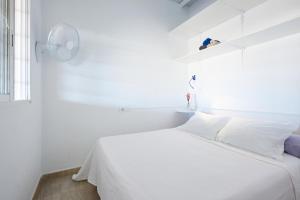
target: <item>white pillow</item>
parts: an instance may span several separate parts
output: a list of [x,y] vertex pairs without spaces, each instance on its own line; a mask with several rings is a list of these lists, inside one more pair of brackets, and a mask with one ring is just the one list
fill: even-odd
[[297,124],[271,122],[255,120],[250,119],[232,118],[228,123],[220,132],[217,137],[217,140],[230,145],[246,150],[265,156],[276,159],[281,159],[284,151],[284,142],[297,128]]
[[197,112],[183,125],[177,128],[180,130],[196,134],[210,140],[215,140],[218,133],[226,124],[229,120],[229,118],[227,117],[216,116],[203,113]]
[[293,132],[293,134],[300,135],[300,127],[299,125],[298,129]]

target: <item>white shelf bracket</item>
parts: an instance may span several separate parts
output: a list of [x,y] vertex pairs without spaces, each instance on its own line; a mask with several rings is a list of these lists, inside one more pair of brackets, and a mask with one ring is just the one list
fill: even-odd
[[244,60],[245,56],[245,48],[243,48],[241,52],[241,67],[244,68],[245,64]]
[[241,33],[243,37],[245,33],[245,16],[243,12],[241,15]]

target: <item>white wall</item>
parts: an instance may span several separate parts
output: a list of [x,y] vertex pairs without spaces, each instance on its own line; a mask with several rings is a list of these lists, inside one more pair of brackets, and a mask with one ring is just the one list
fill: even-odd
[[[32,199],[32,196],[42,172],[41,167],[41,134],[42,130],[41,125],[42,114],[41,103],[41,66],[35,62],[34,54],[32,53],[31,64],[32,98],[32,103],[19,102],[13,103],[0,103],[0,125],[1,129],[0,134],[0,156],[1,160],[0,165],[0,199],[11,200],[27,200]],[[32,0],[32,51],[33,52],[35,39],[39,38],[40,30],[40,5],[38,0]]]
[[[81,48],[77,58],[69,63],[59,63],[45,55],[43,66],[43,98],[44,107],[43,118],[43,172],[49,172],[79,166],[98,137],[172,127],[182,123],[183,118],[171,109],[143,110],[130,109],[126,112],[120,112],[118,108],[181,106],[185,104],[184,94],[186,94],[187,66],[173,61],[170,52],[174,53],[174,46],[170,42],[168,31],[184,20],[210,4],[214,0],[200,1],[189,9],[182,10],[179,6],[167,0],[150,1],[146,0],[131,0],[119,1],[89,0],[85,1],[75,0],[54,0],[43,2],[43,29],[44,41],[51,26],[61,22],[66,22],[78,28],[81,36]],[[189,65],[189,74],[197,74],[199,79],[198,99],[200,106],[212,108],[300,114],[300,107],[298,103],[300,99],[300,79],[297,75],[300,70],[297,64],[299,60],[299,34],[246,49],[242,62],[240,51],[210,59],[204,62]],[[259,30],[299,15],[299,0],[271,0],[245,14],[245,34]],[[241,35],[240,18],[237,17],[205,33],[192,41],[198,41],[196,48],[202,39],[208,36],[225,41]]]
[[[244,59],[242,59],[241,51],[239,51],[209,59],[202,62],[192,64],[189,68],[190,74],[197,74],[200,79],[198,82],[198,96],[199,104],[203,107],[222,109],[227,109],[253,111],[280,113],[300,114],[300,75],[300,56],[300,35],[298,34],[246,49],[244,53]],[[251,10],[245,14],[245,34],[251,33],[268,27],[300,15],[300,1],[296,0],[288,0],[284,1],[278,0],[270,0],[264,4]],[[209,36],[213,38],[225,41],[232,39],[241,35],[240,17],[237,17],[203,34],[203,38]],[[203,39],[199,38],[193,40],[199,43]],[[197,46],[192,47],[197,49]]]
[[81,36],[81,47],[78,57],[70,63],[58,63],[46,56],[43,65],[45,69],[43,77],[44,82],[43,147],[43,166],[44,172],[56,171],[62,169],[76,167],[81,164],[97,138],[104,136],[151,130],[176,126],[182,122],[182,118],[171,109],[143,110],[127,110],[127,112],[119,112],[119,107],[132,108],[164,107],[168,106],[175,107],[184,105],[187,73],[187,66],[172,61],[170,53],[173,49],[169,42],[168,31],[186,18],[187,14],[176,4],[167,0],[158,0],[154,1],[144,0],[112,0],[108,1],[102,0],[53,0],[44,2],[43,6],[44,22],[44,36],[55,23],[66,22],[78,28]]

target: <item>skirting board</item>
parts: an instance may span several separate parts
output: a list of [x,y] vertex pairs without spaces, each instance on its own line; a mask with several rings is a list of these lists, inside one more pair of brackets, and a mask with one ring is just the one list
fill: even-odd
[[57,177],[70,175],[78,173],[78,172],[80,169],[80,167],[76,168],[74,168],[61,171],[51,173],[43,175],[41,177],[35,191],[32,199],[34,200],[38,200],[37,199],[41,191],[42,185],[44,181],[50,178],[52,178]]

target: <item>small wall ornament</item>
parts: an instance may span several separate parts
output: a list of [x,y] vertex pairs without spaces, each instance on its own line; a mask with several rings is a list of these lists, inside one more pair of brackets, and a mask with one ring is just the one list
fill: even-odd
[[196,75],[193,75],[189,81],[189,90],[188,88],[189,92],[186,95],[187,105],[187,109],[192,110],[197,110],[197,101],[195,87]]

